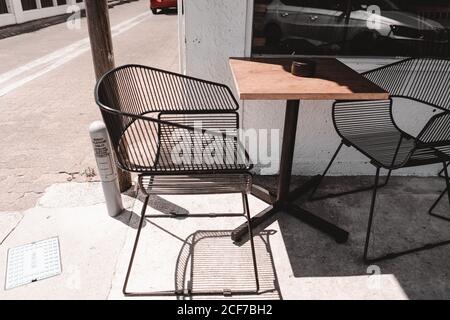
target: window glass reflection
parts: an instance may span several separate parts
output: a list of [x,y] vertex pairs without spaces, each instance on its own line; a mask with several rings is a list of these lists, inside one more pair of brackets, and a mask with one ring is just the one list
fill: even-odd
[[449,57],[450,27],[450,0],[255,0],[253,54],[307,54],[330,55],[397,56],[430,56]]

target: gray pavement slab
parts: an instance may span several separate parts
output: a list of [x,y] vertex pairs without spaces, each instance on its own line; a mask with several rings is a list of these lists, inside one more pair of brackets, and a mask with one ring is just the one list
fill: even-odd
[[[23,218],[15,229],[0,246],[0,299],[104,299],[108,296],[118,256],[124,241],[130,214],[126,213],[121,217],[117,219],[109,217],[106,211],[106,207],[101,201],[101,186],[97,183],[84,184],[74,183],[53,185],[49,188],[37,206],[24,212]],[[36,282],[10,290],[4,290],[4,285],[7,251],[10,248],[45,239],[59,236],[63,273],[58,276]],[[99,196],[93,201],[93,194]],[[130,200],[125,197],[126,203]],[[74,205],[75,200],[79,205]]]
[[[248,242],[240,246],[233,244],[230,233],[233,228],[246,221],[243,217],[223,218],[147,218],[141,235],[127,291],[137,292],[185,290],[189,288],[197,295],[193,297],[184,297],[184,299],[281,299],[281,294],[273,259],[272,245],[276,231],[268,230],[255,238],[255,242],[261,294],[257,295],[244,294],[227,297],[219,293],[214,296],[202,295],[201,292],[230,290],[234,292],[245,291],[252,291],[256,289],[250,246]],[[166,215],[175,213],[231,213],[242,212],[240,195],[209,195],[205,196],[152,196],[146,214],[150,215],[161,214]],[[109,299],[124,299],[122,288],[137,230],[130,229],[127,235],[127,239],[120,256]],[[266,204],[250,196],[250,202],[253,212],[263,209]],[[142,201],[137,200],[133,208],[133,213],[141,213]],[[139,215],[133,215],[132,226],[138,226]],[[176,299],[176,297],[155,296],[151,299]]]
[[[339,245],[324,234],[285,214],[278,214],[275,221],[255,237],[261,292],[257,295],[231,296],[240,299],[449,299],[450,287],[448,270],[450,259],[449,247],[445,246],[366,266],[361,259],[371,193],[364,192],[356,195],[306,204],[308,209],[350,231],[349,242]],[[1,230],[12,230],[0,246],[0,274],[5,274],[6,256],[8,248],[55,236],[60,237],[63,271],[61,275],[7,291],[0,288],[0,299],[128,299],[122,293],[122,287],[135,237],[143,201],[140,196],[136,199],[132,193],[123,196],[127,209],[120,217],[112,218],[107,215],[99,183],[81,183],[72,182],[55,184],[47,188],[35,207],[23,213],[13,213],[2,215]],[[248,242],[241,246],[234,245],[229,236],[230,230],[243,222],[244,218],[147,218],[145,222],[130,279],[129,290],[152,290],[186,288],[190,279],[193,290],[250,288],[254,285]],[[380,201],[377,207],[376,224],[371,250],[378,254],[397,249],[404,249],[448,238],[450,224],[428,216],[426,210],[442,189],[443,179],[394,177],[391,184],[380,192]],[[200,196],[154,196],[150,199],[147,214],[238,212],[242,209],[239,195],[204,195]],[[368,183],[369,178],[342,178],[327,179],[322,192],[338,191]],[[253,216],[265,208],[268,204],[250,196],[250,209]],[[258,177],[258,181],[274,188],[273,178]],[[447,201],[443,201],[436,210],[445,214],[449,212]],[[196,296],[191,299],[227,299],[221,294],[213,297]],[[295,178],[294,185],[300,184],[303,178]],[[168,298],[159,296],[152,299]]]

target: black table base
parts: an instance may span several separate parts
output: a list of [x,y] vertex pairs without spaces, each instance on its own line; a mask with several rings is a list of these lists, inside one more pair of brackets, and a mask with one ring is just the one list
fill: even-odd
[[[250,223],[252,229],[256,229],[268,223],[271,223],[275,215],[281,212],[287,213],[297,218],[301,221],[329,235],[338,243],[345,243],[348,238],[348,232],[302,208],[293,201],[311,191],[320,181],[320,176],[316,176],[295,190],[289,192],[296,135],[300,100],[288,100],[286,107],[285,124],[283,134],[282,150],[281,157],[280,172],[278,186],[278,194],[274,195],[260,186],[255,186],[251,189],[253,195],[272,205],[251,219]],[[233,231],[231,236],[233,241],[238,242],[242,242],[248,235],[248,231],[247,224],[243,224]]]

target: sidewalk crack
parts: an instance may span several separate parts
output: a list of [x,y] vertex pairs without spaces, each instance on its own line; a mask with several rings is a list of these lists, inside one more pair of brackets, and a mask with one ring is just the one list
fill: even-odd
[[15,225],[6,235],[0,242],[0,246],[3,245],[3,244],[9,237],[14,232],[21,222],[23,220],[24,216],[25,215],[21,214],[20,213],[21,217],[19,220]]

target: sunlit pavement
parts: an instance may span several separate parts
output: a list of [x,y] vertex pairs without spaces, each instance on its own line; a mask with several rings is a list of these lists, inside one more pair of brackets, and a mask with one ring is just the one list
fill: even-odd
[[[7,250],[13,247],[52,237],[58,236],[61,250],[62,274],[13,289],[4,290],[4,277],[0,277],[0,299],[124,299],[122,288],[136,232],[142,201],[131,194],[123,196],[126,211],[116,218],[108,217],[104,203],[100,183],[62,183],[53,185],[47,189],[36,205],[19,216],[9,215],[9,220],[0,225],[1,235],[9,234],[0,246],[0,273],[5,275]],[[253,290],[255,286],[251,265],[251,258],[248,242],[238,247],[230,240],[229,231],[243,222],[243,218],[155,219],[148,218],[145,222],[129,284],[128,291],[168,290],[193,288],[193,292],[204,290]],[[342,275],[335,269],[336,265],[330,264],[327,270],[332,273],[328,276],[314,276],[298,277],[295,272],[307,261],[306,271],[311,271],[310,259],[302,255],[312,246],[310,242],[295,253],[289,251],[286,241],[290,242],[296,232],[304,233],[306,228],[305,236],[310,237],[311,230],[294,221],[289,223],[293,227],[286,229],[284,219],[282,224],[275,222],[255,237],[260,286],[260,293],[256,295],[208,296],[197,296],[193,299],[336,299],[403,299],[407,297],[394,275],[384,274],[369,276],[364,265],[358,263],[354,274]],[[150,200],[147,214],[175,213],[179,210],[193,212],[239,212],[241,203],[239,195],[208,195],[210,196],[154,197]],[[250,208],[253,215],[265,208],[266,204],[250,196]],[[318,234],[319,242],[328,246],[337,246],[333,241]],[[326,258],[330,253],[330,249],[315,254]],[[338,253],[333,260],[339,264],[343,254]],[[152,297],[152,299],[176,299],[176,297]],[[319,257],[313,264],[322,264]],[[348,246],[344,246],[344,252],[349,252]],[[352,255],[346,259],[352,263]],[[337,275],[332,276],[333,269]]]
[[[135,236],[143,200],[131,192],[123,197],[126,210],[116,218],[108,217],[100,183],[56,183],[46,189],[36,206],[21,213],[2,213],[0,221],[0,235],[3,240],[0,249],[0,299],[124,299],[122,288]],[[276,299],[449,299],[450,285],[448,278],[449,246],[440,247],[367,266],[361,260],[371,192],[307,204],[307,208],[349,231],[351,236],[346,244],[339,244],[322,233],[287,215],[277,215],[278,219],[255,237],[261,291],[259,295],[233,296],[230,298]],[[222,290],[254,287],[250,264],[249,243],[237,247],[230,239],[229,232],[244,221],[240,218],[199,218],[160,219],[150,218],[145,221],[128,289],[134,291],[183,289],[204,290]],[[448,239],[450,225],[428,215],[426,211],[442,188],[442,180],[438,178],[401,178],[393,177],[391,185],[380,191],[371,251],[377,255]],[[10,290],[3,290],[7,249],[56,236],[59,236],[63,274]],[[147,214],[199,213],[232,212],[239,211],[241,202],[238,195],[209,195],[205,196],[155,196],[150,199]],[[367,177],[327,179],[323,192],[344,190],[350,186],[366,185],[371,180]],[[250,209],[253,216],[268,205],[251,196]],[[269,187],[277,187],[272,177],[260,179]],[[444,200],[437,209],[438,213],[448,211],[448,204]],[[393,199],[391,195],[394,189],[402,191]],[[208,298],[227,299],[223,294]],[[303,180],[295,178],[294,186]],[[206,296],[197,296],[193,299],[202,299]]]

